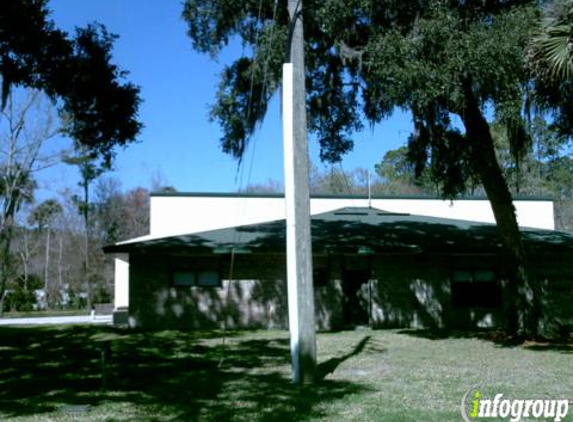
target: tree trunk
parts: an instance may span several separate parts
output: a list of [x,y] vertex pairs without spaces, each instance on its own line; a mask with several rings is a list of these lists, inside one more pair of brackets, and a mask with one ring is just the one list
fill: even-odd
[[59,243],[58,264],[58,288],[61,292],[63,285],[63,272],[62,268],[63,250],[63,236],[60,232]]
[[84,208],[83,213],[85,229],[85,277],[87,288],[87,301],[88,309],[91,309],[93,304],[93,295],[91,282],[90,263],[90,236],[89,193],[89,179],[86,177],[83,182],[84,196]]
[[3,316],[4,312],[4,302],[6,291],[6,287],[8,279],[10,262],[9,263],[10,255],[9,257],[11,239],[11,235],[6,232],[11,229],[6,226],[1,234],[0,232],[0,254],[1,258],[0,267],[0,316]]
[[13,215],[16,207],[11,206],[12,202],[10,202],[8,207],[3,216],[3,226],[0,226],[0,306],[0,316],[3,316],[4,310],[4,303],[6,295],[6,289],[9,277],[11,264],[11,257],[10,252],[13,233]]
[[538,333],[538,312],[537,299],[533,287],[527,278],[526,269],[526,257],[521,234],[519,230],[514,206],[510,192],[496,157],[494,145],[489,126],[479,107],[478,102],[471,87],[471,82],[467,81],[464,85],[464,111],[460,114],[466,130],[467,138],[470,144],[471,155],[474,168],[479,176],[492,207],[497,226],[504,248],[504,264],[509,286],[508,290],[509,296],[506,301],[508,314],[507,329],[511,335],[532,338],[536,337]]
[[20,251],[20,255],[22,262],[23,274],[22,278],[23,278],[24,291],[28,291],[28,282],[29,274],[28,265],[30,259],[29,242],[29,238],[28,231],[24,229],[23,234],[24,251]]
[[50,289],[49,282],[49,268],[50,246],[50,235],[51,231],[48,225],[46,235],[45,261],[44,276],[44,285],[46,308],[49,308],[49,294],[50,296],[49,289]]

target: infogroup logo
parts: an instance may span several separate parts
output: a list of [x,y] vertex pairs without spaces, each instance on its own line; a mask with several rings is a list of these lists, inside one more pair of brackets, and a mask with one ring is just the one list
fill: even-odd
[[511,400],[504,397],[503,393],[497,393],[492,398],[486,398],[479,388],[471,388],[463,395],[461,403],[461,416],[465,422],[474,422],[481,419],[493,418],[508,419],[512,422],[518,422],[525,418],[528,420],[537,419],[546,419],[553,418],[553,421],[558,422],[562,421],[567,415],[569,411],[569,399],[515,399]]

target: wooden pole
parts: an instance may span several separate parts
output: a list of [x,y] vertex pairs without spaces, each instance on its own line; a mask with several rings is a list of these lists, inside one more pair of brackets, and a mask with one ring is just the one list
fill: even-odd
[[289,0],[288,7],[292,24],[292,35],[289,54],[289,63],[283,64],[283,123],[286,213],[287,233],[287,275],[290,341],[292,362],[293,383],[311,383],[315,381],[316,361],[316,345],[312,259],[310,223],[309,170],[307,130],[304,55],[302,19],[302,0]]

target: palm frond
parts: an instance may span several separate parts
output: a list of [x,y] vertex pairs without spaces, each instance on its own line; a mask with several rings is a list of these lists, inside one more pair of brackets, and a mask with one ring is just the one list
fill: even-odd
[[528,47],[527,58],[530,66],[537,75],[555,81],[561,81],[573,77],[573,0],[555,0],[546,6],[543,14],[544,16],[540,26],[539,31],[532,39]]

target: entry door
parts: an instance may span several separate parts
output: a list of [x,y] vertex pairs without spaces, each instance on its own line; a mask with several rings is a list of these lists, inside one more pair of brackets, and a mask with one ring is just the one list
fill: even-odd
[[368,294],[364,295],[360,292],[369,292],[366,287],[370,277],[370,271],[364,270],[345,270],[342,275],[342,284],[344,297],[343,300],[343,312],[344,324],[350,326],[365,325],[369,325],[369,303],[370,299]]

